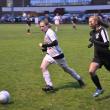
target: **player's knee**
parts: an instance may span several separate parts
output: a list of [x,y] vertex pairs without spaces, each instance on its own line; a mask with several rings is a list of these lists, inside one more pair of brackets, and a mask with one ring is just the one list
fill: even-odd
[[40,66],[40,68],[42,72],[46,70],[47,69],[43,66]]

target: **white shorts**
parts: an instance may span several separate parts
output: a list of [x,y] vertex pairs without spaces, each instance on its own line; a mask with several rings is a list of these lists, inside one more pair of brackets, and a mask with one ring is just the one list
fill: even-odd
[[59,21],[55,21],[55,25],[59,25],[60,24]]
[[46,54],[43,60],[45,60],[52,64],[55,63],[53,64],[57,64],[61,67],[67,67],[68,66],[66,61],[65,58],[59,59],[54,60],[49,54]]
[[48,54],[46,54],[43,60],[45,60],[49,62],[50,63],[56,63],[56,61]]

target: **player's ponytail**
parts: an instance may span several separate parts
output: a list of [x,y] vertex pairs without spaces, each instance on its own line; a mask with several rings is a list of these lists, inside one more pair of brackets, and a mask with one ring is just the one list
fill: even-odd
[[106,28],[109,28],[109,25],[101,19],[98,21],[100,25]]
[[99,26],[102,26],[106,28],[109,28],[109,25],[105,22],[103,20],[100,16],[95,16],[95,20],[97,20]]

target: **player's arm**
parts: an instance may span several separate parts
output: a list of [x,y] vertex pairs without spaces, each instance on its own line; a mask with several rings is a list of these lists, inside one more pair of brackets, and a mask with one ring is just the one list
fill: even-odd
[[94,40],[94,44],[95,44],[102,47],[109,47],[109,42],[108,41],[104,43],[105,42],[102,42]]
[[108,36],[104,29],[102,29],[100,33],[103,40],[104,41],[100,41],[94,40],[94,44],[95,44],[102,47],[109,47],[109,40],[107,36]]
[[51,47],[58,45],[58,41],[56,40],[55,39],[52,43],[48,44],[42,44],[43,49],[44,48]]
[[41,46],[44,44],[40,43],[39,42],[39,46],[42,51],[42,52],[46,52],[47,50],[48,49]]
[[90,34],[90,38],[89,39],[90,43],[88,44],[88,48],[91,48],[93,45],[94,39],[93,35],[93,31],[92,31],[88,34]]
[[89,34],[90,36],[89,41],[92,43],[94,43],[95,37],[94,30],[92,30]]

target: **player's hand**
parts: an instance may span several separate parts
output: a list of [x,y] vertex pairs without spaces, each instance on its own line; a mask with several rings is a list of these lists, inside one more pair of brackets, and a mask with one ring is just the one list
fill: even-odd
[[94,39],[92,38],[90,38],[89,41],[93,43],[94,43]]
[[39,47],[42,48],[42,43],[39,43]]
[[90,43],[88,46],[88,48],[91,48],[93,45],[93,43]]
[[41,43],[39,43],[39,46],[42,51],[43,52],[47,51],[47,48],[43,47],[43,44]]

